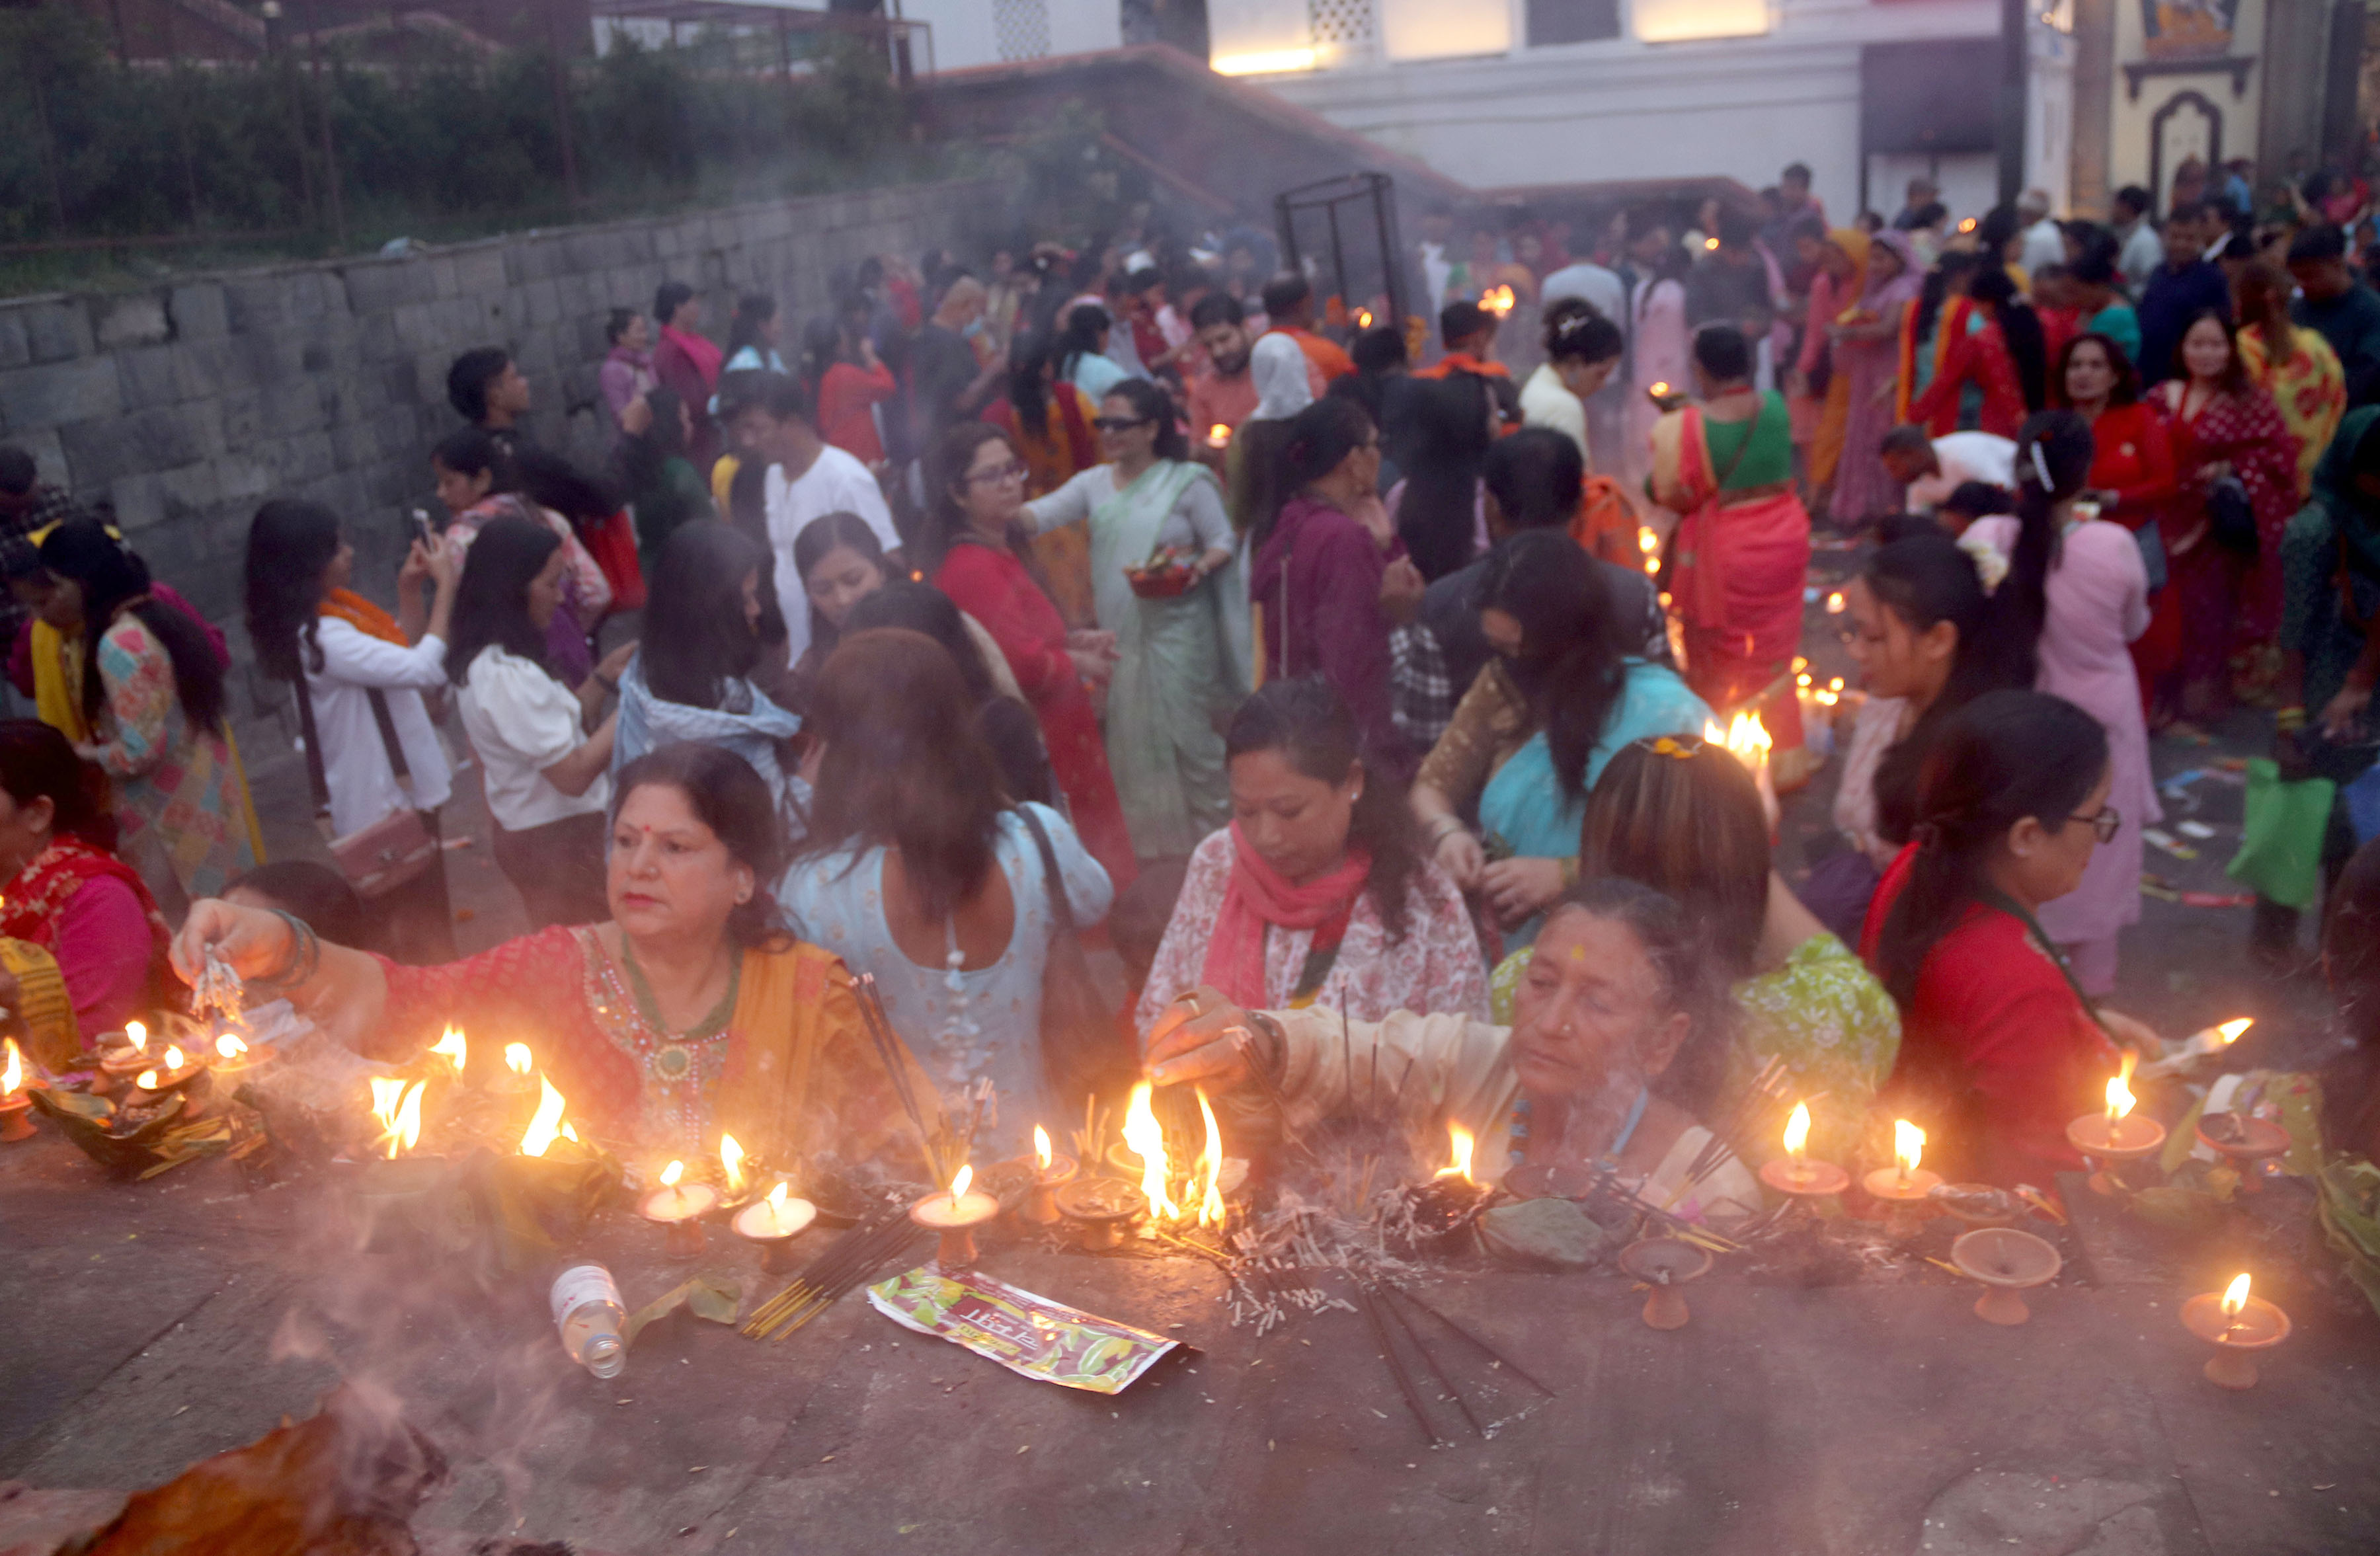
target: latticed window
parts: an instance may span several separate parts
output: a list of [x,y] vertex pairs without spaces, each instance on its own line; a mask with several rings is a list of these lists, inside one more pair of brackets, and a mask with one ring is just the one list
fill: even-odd
[[1372,50],[1377,37],[1373,0],[1308,0],[1310,30],[1313,48],[1325,56],[1338,54],[1365,53]]
[[996,44],[1002,62],[1032,60],[1048,56],[1051,51],[1050,24],[1047,0],[992,0]]

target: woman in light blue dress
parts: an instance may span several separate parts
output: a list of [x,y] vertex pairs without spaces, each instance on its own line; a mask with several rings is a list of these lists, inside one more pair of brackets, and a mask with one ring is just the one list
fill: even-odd
[[946,650],[920,633],[878,628],[847,636],[820,669],[809,725],[821,746],[806,840],[779,884],[776,897],[799,937],[839,954],[854,973],[873,975],[893,1027],[934,1079],[954,1117],[966,1115],[959,1094],[982,1076],[997,1088],[977,1134],[978,1160],[1027,1150],[1035,1123],[1052,1128],[1081,1112],[1084,1096],[1045,1064],[1041,1040],[1042,979],[1059,918],[1052,892],[1062,891],[1070,922],[1086,930],[1103,920],[1113,897],[1110,880],[1058,811],[1038,804],[1012,805],[1002,790],[1000,765],[976,726],[976,707]]

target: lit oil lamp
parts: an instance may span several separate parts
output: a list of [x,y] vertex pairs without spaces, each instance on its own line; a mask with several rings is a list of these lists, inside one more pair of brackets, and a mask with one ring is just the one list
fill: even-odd
[[742,1196],[747,1181],[744,1166],[746,1153],[732,1134],[722,1132],[720,1153],[726,1196],[732,1200]]
[[1512,288],[1508,285],[1500,285],[1484,291],[1479,299],[1479,307],[1500,321],[1511,313],[1516,303],[1516,298]]
[[557,1138],[577,1141],[577,1134],[564,1117],[565,1098],[540,1076],[541,1097],[538,1107],[526,1129],[518,1149],[521,1155],[531,1158],[543,1158]]
[[2205,1363],[2203,1374],[2217,1386],[2235,1391],[2254,1387],[2260,1376],[2252,1354],[2275,1346],[2289,1337],[2292,1326],[2288,1314],[2277,1306],[2250,1295],[2251,1277],[2243,1271],[2221,1294],[2204,1293],[2192,1296],[2182,1307],[2180,1317],[2185,1329],[2216,1347],[2216,1355]]
[[17,1043],[13,1039],[0,1039],[0,1045],[5,1045],[5,1064],[0,1064],[0,1142],[18,1142],[31,1138],[36,1132],[30,1119],[30,1097],[24,1088],[24,1064]]
[[674,1159],[659,1174],[660,1187],[644,1197],[639,1206],[641,1215],[665,1228],[665,1254],[672,1258],[689,1258],[700,1255],[706,1244],[700,1218],[718,1205],[720,1192],[707,1184],[683,1184],[684,1164]]
[[804,1198],[790,1196],[788,1183],[780,1179],[766,1197],[746,1206],[735,1214],[731,1224],[736,1234],[760,1247],[764,1270],[771,1273],[784,1273],[790,1270],[792,1240],[813,1222],[817,1213],[815,1205]]
[[2031,1312],[2019,1292],[2046,1283],[2058,1273],[2063,1260],[2055,1246],[2036,1234],[2009,1227],[1987,1227],[1965,1233],[1952,1244],[1951,1261],[1958,1270],[1987,1287],[1973,1309],[1980,1319],[2000,1326],[2013,1326],[2026,1323]]
[[535,1070],[534,1055],[528,1045],[519,1041],[506,1044],[503,1052],[504,1066],[494,1078],[494,1089],[507,1093],[525,1092],[530,1088],[530,1079]]
[[975,1229],[999,1214],[1000,1201],[992,1195],[970,1190],[973,1175],[971,1165],[960,1166],[947,1193],[929,1194],[912,1206],[908,1214],[913,1222],[941,1235],[935,1262],[945,1271],[972,1269],[977,1258]]
[[408,1084],[400,1077],[370,1077],[373,1115],[382,1127],[375,1146],[388,1161],[411,1151],[419,1142],[421,1127],[421,1104],[426,1083],[418,1079]]
[[1890,1206],[1890,1223],[1905,1232],[1918,1220],[1934,1189],[1943,1182],[1939,1174],[1920,1166],[1926,1139],[1925,1131],[1907,1120],[1895,1120],[1895,1165],[1868,1173],[1862,1184],[1870,1196]]
[[1047,1130],[1038,1124],[1033,1129],[1035,1150],[1035,1175],[1022,1219],[1042,1226],[1053,1225],[1062,1219],[1057,1201],[1057,1191],[1076,1178],[1080,1166],[1074,1158],[1054,1154]]
[[2274,1121],[2235,1111],[2202,1114],[2194,1130],[2198,1142],[2224,1156],[2240,1174],[2241,1194],[2262,1194],[2265,1162],[2285,1154],[2292,1144],[2286,1129]]
[[1127,1226],[1148,1210],[1148,1200],[1141,1191],[1126,1181],[1110,1177],[1080,1177],[1060,1189],[1055,1197],[1058,1210],[1075,1229],[1080,1246],[1093,1251],[1120,1247]]
[[155,1094],[188,1088],[207,1073],[207,1066],[197,1054],[187,1054],[178,1046],[169,1044],[150,1067],[142,1069],[135,1075],[132,1084],[136,1091]]
[[1673,1237],[1647,1237],[1631,1244],[1620,1253],[1617,1262],[1622,1271],[1645,1283],[1649,1293],[1641,1317],[1646,1326],[1669,1331],[1684,1327],[1692,1317],[1681,1287],[1712,1269],[1714,1256],[1706,1249]]
[[428,1052],[446,1060],[455,1076],[459,1078],[464,1074],[468,1054],[468,1045],[465,1032],[450,1023],[444,1028],[440,1039],[430,1047]]
[[2094,1192],[2107,1197],[2123,1191],[2110,1167],[2156,1151],[2166,1140],[2166,1129],[2153,1119],[2133,1114],[2136,1100],[2128,1086],[2137,1057],[2129,1050],[2122,1056],[2120,1073],[2107,1083],[2106,1112],[2083,1116],[2070,1123],[2067,1131],[2069,1141],[2095,1164],[2088,1183]]
[[1218,422],[1210,425],[1206,434],[1206,444],[1210,449],[1220,450],[1228,447],[1232,440],[1232,429],[1226,424]]
[[154,1061],[148,1052],[149,1034],[143,1022],[127,1021],[123,1032],[103,1035],[98,1049],[103,1074],[115,1081],[128,1081],[142,1072],[153,1068]]
[[1813,1199],[1840,1194],[1850,1187],[1850,1174],[1837,1164],[1807,1159],[1806,1143],[1812,1121],[1806,1102],[1797,1102],[1788,1120],[1781,1138],[1786,1157],[1764,1163],[1758,1172],[1763,1182],[1778,1192],[1795,1198]]

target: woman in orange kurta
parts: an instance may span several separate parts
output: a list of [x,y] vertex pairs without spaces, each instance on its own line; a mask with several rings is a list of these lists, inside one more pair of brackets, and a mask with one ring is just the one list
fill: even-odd
[[[1054,359],[1046,337],[1023,333],[1012,343],[1007,394],[986,408],[981,418],[1004,432],[1026,467],[1025,495],[1027,501],[1051,493],[1077,474],[1102,462],[1092,421],[1096,409],[1082,390],[1056,377]],[[1087,628],[1096,624],[1086,526],[1078,523],[1059,527],[1034,537],[1029,548],[1046,580],[1052,600],[1069,627]]]

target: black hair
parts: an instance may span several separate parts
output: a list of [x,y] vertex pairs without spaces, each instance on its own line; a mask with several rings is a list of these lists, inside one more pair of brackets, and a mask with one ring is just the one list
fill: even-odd
[[793,551],[795,576],[804,588],[812,645],[829,652],[837,639],[837,630],[807,601],[809,571],[838,547],[849,548],[875,566],[888,583],[895,577],[886,559],[880,538],[867,520],[855,513],[837,512],[821,515],[804,527],[795,539]]
[[86,718],[95,725],[107,693],[98,664],[99,645],[121,609],[137,618],[166,650],[174,674],[177,701],[192,728],[219,734],[227,710],[224,664],[205,629],[188,614],[151,596],[151,573],[142,559],[93,518],[72,518],[57,524],[41,545],[40,562],[52,575],[76,582],[81,590],[84,641],[82,700]]
[[672,323],[678,309],[695,297],[695,288],[681,281],[670,280],[662,283],[657,288],[652,317],[657,328],[667,327]]
[[524,445],[516,450],[511,462],[518,489],[531,503],[562,515],[582,532],[601,525],[623,507],[625,502],[606,482],[580,471],[562,456],[534,445]]
[[1468,338],[1496,327],[1495,320],[1477,302],[1459,299],[1444,306],[1439,314],[1440,339],[1451,342]]
[[560,545],[560,538],[544,522],[509,513],[482,525],[467,553],[453,608],[446,669],[451,683],[465,686],[472,663],[482,650],[493,645],[546,668],[546,633],[533,624],[528,613],[527,591]]
[[2011,828],[2028,817],[2054,830],[2061,828],[2095,786],[2108,766],[2107,735],[2095,718],[2060,698],[2028,690],[1992,691],[1966,706],[1945,725],[1921,772],[1915,838],[1919,845],[1906,881],[1881,925],[1876,967],[1905,1015],[1912,1004],[1926,954],[1989,889],[1988,865]]
[[1241,304],[1226,291],[1217,289],[1210,292],[1193,306],[1190,314],[1190,322],[1194,331],[1201,331],[1219,324],[1239,325],[1245,322],[1245,313]]
[[1360,762],[1365,772],[1361,793],[1353,804],[1347,843],[1368,852],[1372,863],[1366,885],[1390,942],[1401,941],[1409,925],[1413,883],[1424,865],[1416,830],[1402,784],[1364,759],[1359,726],[1345,701],[1327,681],[1317,675],[1269,681],[1242,703],[1230,723],[1225,740],[1227,762],[1258,752],[1278,752],[1303,776],[1329,784],[1342,784]]
[[1081,357],[1100,355],[1100,336],[1112,328],[1113,321],[1107,310],[1096,303],[1082,303],[1071,309],[1066,315],[1063,332],[1052,346],[1058,378],[1071,381],[1076,364]]
[[1757,229],[1752,214],[1730,204],[1722,203],[1718,211],[1715,236],[1718,238],[1721,248],[1732,250],[1750,247]]
[[1374,433],[1374,420],[1359,400],[1326,395],[1287,420],[1280,456],[1278,480],[1272,482],[1255,517],[1251,542],[1252,552],[1261,551],[1278,519],[1281,507],[1309,484],[1332,471]]
[[1915,423],[1903,423],[1890,429],[1882,440],[1879,451],[1884,454],[1914,453],[1932,450],[1932,436],[1928,427]]
[[2153,198],[2145,188],[2136,185],[2127,185],[2118,189],[2112,197],[2112,204],[2128,208],[2137,215],[2146,214],[2153,207]]
[[512,360],[510,355],[500,347],[487,346],[468,350],[457,357],[451,365],[446,378],[446,391],[450,405],[466,421],[477,425],[487,416],[487,391]]
[[344,947],[370,949],[375,941],[362,899],[338,870],[312,859],[285,859],[258,866],[228,882],[225,894],[242,889],[265,898],[300,921],[324,942]]
[[2302,262],[2320,262],[2344,259],[2347,251],[2346,238],[2337,225],[2321,223],[2300,231],[2289,245],[2286,261],[2292,264]]
[[746,621],[742,582],[747,576],[769,571],[773,564],[768,550],[739,529],[718,520],[698,519],[680,524],[661,545],[654,565],[640,637],[639,657],[645,685],[660,700],[707,709],[721,708],[731,681],[747,677],[760,660],[760,637]]
[[2046,363],[2046,341],[2037,313],[2019,298],[2015,282],[2002,266],[1992,266],[1979,273],[1970,286],[1969,297],[1991,309],[2011,356],[2027,411],[2039,411],[2045,403]]
[[1960,483],[1939,504],[1940,508],[1972,519],[2013,512],[2013,499],[2006,489],[1986,481],[1970,480]]
[[[2046,619],[2046,582],[2060,548],[2058,527],[2052,514],[2053,504],[2073,497],[2085,487],[2095,446],[2089,423],[2071,410],[2036,412],[2020,429],[2015,460],[2018,529],[2007,575],[1994,596],[1994,632],[2001,638],[2010,666],[2029,684],[2037,663],[2035,650]],[[2044,467],[2049,479],[2046,488],[2041,480]]]
[[1931,226],[1945,220],[1948,215],[1947,207],[1937,201],[1902,213],[1892,224],[1896,230],[1912,232]]
[[608,345],[617,346],[629,327],[639,315],[633,308],[615,306],[609,310],[604,329]]
[[1706,1117],[1722,1082],[1738,1009],[1725,979],[1718,971],[1705,934],[1681,905],[1662,893],[1626,877],[1609,875],[1583,880],[1564,891],[1546,910],[1546,927],[1562,914],[1577,912],[1626,925],[1641,945],[1660,983],[1661,998],[1670,1010],[1688,1015],[1689,1032],[1664,1072],[1652,1082],[1652,1090],[1689,1113]]
[[1591,364],[1620,359],[1625,350],[1624,339],[1618,326],[1589,306],[1582,312],[1547,321],[1543,345],[1548,359],[1555,361],[1573,359]]
[[53,803],[52,834],[71,837],[104,852],[114,854],[119,839],[105,776],[96,766],[82,762],[63,733],[38,719],[0,719],[0,785],[18,808],[46,796]]
[[484,472],[491,476],[490,495],[516,490],[517,480],[512,462],[500,444],[480,427],[469,426],[452,432],[432,446],[432,461],[459,475],[475,476]]
[[904,578],[889,580],[884,588],[858,601],[844,630],[850,634],[879,628],[897,628],[918,632],[935,639],[950,653],[971,697],[979,701],[999,693],[978,643],[967,630],[959,607],[939,589],[928,584]]
[[1812,171],[1807,164],[1800,162],[1795,162],[1785,165],[1780,174],[1780,181],[1797,180],[1805,184],[1812,182]]
[[1490,445],[1481,469],[1486,490],[1495,497],[1506,523],[1515,530],[1566,525],[1582,503],[1585,460],[1576,442],[1566,434],[1548,427],[1523,427]]
[[21,447],[13,444],[0,445],[0,492],[15,496],[21,496],[30,492],[38,480],[38,468],[33,456]]
[[1753,350],[1742,329],[1733,323],[1713,322],[1703,325],[1694,335],[1693,352],[1695,362],[1714,382],[1726,383],[1747,379],[1753,371]]
[[1475,599],[1479,610],[1499,609],[1514,619],[1523,630],[1520,653],[1503,662],[1516,687],[1529,699],[1535,725],[1544,731],[1557,780],[1568,800],[1584,796],[1588,760],[1623,692],[1627,658],[1636,646],[1634,631],[1612,606],[1597,564],[1564,531],[1539,529],[1518,535],[1489,558]]
[[274,679],[295,682],[304,669],[320,671],[324,663],[318,639],[319,609],[324,594],[321,576],[338,553],[342,530],[338,516],[320,504],[277,498],[261,505],[253,517],[248,537],[243,593],[247,630],[261,670]]
[[815,395],[828,371],[842,359],[844,330],[840,321],[832,317],[812,318],[804,327],[799,363],[799,375]]
[[749,408],[762,408],[774,419],[813,419],[815,402],[810,390],[795,375],[764,371],[744,370],[724,376],[720,383],[721,420],[728,419]]
[[2007,244],[2023,231],[2024,222],[2013,205],[2002,204],[1990,209],[1979,222],[1976,236],[1981,252],[1995,265],[2001,263]]
[[2088,330],[2069,339],[2062,347],[2048,385],[2050,404],[2062,408],[2067,403],[2067,380],[2069,365],[2075,351],[2086,343],[2096,344],[2109,363],[2113,379],[2107,402],[2111,407],[2136,404],[2140,396],[2139,371],[2119,344],[2104,333]]
[[2117,280],[2117,257],[2095,248],[2084,248],[2068,266],[2069,273],[2077,283],[2092,286],[2113,287]]
[[731,357],[747,346],[759,347],[761,327],[775,317],[778,306],[772,296],[754,293],[740,297],[731,322],[724,355]]
[[2032,685],[2033,673],[1992,638],[1993,601],[1985,589],[1973,558],[1937,528],[1900,533],[1872,553],[1861,576],[1880,606],[1890,613],[1914,636],[1947,621],[1957,630],[1957,641],[1949,672],[1938,695],[1902,738],[1890,747],[1877,765],[1873,784],[1879,835],[1895,844],[1906,843],[1916,820],[1918,780],[1924,760],[1948,720],[1976,697],[1987,691]]
[[1048,380],[1054,343],[1043,334],[1021,329],[1010,343],[1006,396],[1012,410],[1026,433],[1038,441],[1048,437],[1050,411],[1049,399],[1055,385]]
[[1293,271],[1278,274],[1264,283],[1261,298],[1268,315],[1279,315],[1286,313],[1311,298],[1312,286],[1305,275]]
[[1407,364],[1409,360],[1404,336],[1401,330],[1383,324],[1361,331],[1349,345],[1349,356],[1358,373],[1368,376],[1380,374]]
[[784,830],[774,792],[745,759],[722,746],[681,741],[657,748],[626,764],[615,782],[612,819],[614,822],[628,798],[639,788],[656,784],[679,790],[697,817],[718,836],[734,861],[752,870],[755,881],[753,897],[730,910],[725,930],[729,942],[741,949],[779,949],[790,944],[792,937],[783,927],[772,892],[787,862]]
[[1162,460],[1182,461],[1191,457],[1188,444],[1170,395],[1162,387],[1148,380],[1126,378],[1111,386],[1102,396],[1127,400],[1136,419],[1153,421],[1156,427],[1155,457]]

